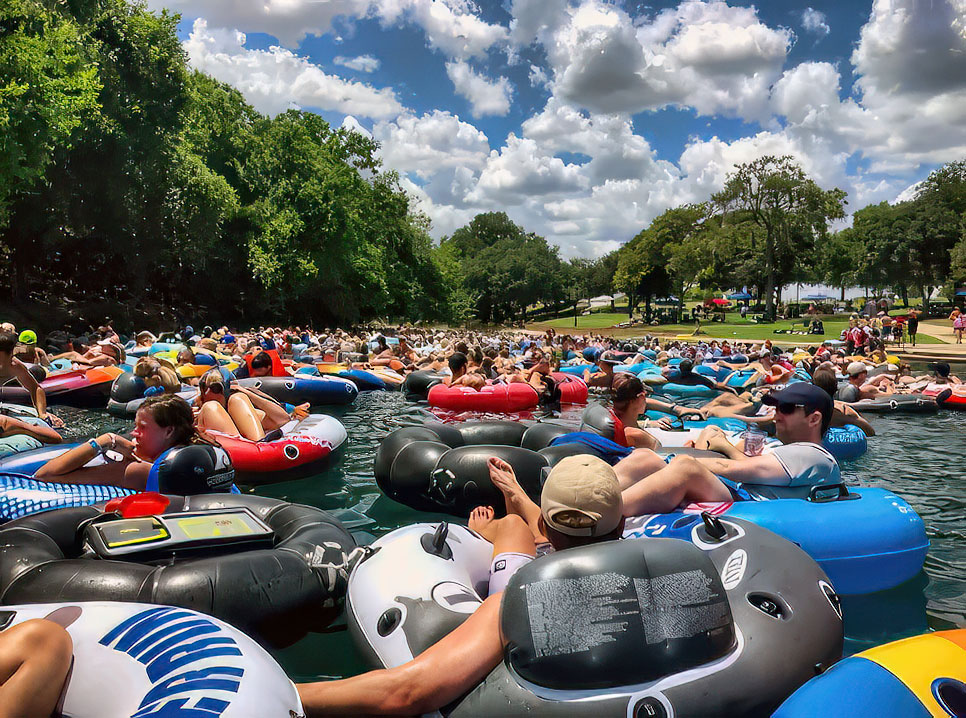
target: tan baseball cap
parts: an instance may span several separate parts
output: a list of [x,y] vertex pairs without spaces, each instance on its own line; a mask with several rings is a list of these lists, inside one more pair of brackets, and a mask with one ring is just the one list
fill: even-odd
[[545,524],[561,533],[572,536],[600,536],[608,534],[618,526],[622,517],[623,507],[620,487],[614,469],[602,459],[589,455],[577,455],[564,458],[551,469],[541,494],[541,511]]

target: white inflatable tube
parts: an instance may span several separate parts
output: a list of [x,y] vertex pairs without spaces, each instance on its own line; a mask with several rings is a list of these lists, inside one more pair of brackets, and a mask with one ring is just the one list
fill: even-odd
[[275,660],[248,636],[216,618],[183,608],[116,602],[81,602],[1,606],[0,611],[0,632],[30,619],[49,619],[65,627],[73,640],[73,664],[64,688],[62,715],[71,718],[105,718],[198,715],[214,718],[250,718],[254,716],[299,718],[304,715],[297,691]]

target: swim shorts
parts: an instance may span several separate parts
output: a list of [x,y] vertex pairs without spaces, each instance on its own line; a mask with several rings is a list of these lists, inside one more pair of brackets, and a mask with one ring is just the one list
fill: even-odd
[[490,567],[490,573],[488,595],[504,591],[511,577],[517,570],[534,559],[534,556],[515,552],[503,552],[493,557]]

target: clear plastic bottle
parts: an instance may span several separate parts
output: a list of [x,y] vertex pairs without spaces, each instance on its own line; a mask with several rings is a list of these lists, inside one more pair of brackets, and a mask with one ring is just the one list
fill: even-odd
[[744,452],[746,456],[758,456],[762,453],[765,443],[766,434],[756,427],[751,426],[741,434],[744,441]]

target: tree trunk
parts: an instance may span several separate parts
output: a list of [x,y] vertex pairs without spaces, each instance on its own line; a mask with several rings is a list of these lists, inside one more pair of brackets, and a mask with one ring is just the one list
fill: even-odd
[[765,260],[766,274],[765,321],[774,321],[775,313],[775,287],[776,283],[774,261],[775,240],[771,229],[768,227],[766,235]]
[[845,295],[846,289],[845,285],[842,285],[841,288],[840,301],[844,303],[845,301]]
[[651,297],[649,293],[645,298],[645,310],[644,315],[646,323],[650,323],[651,319]]

